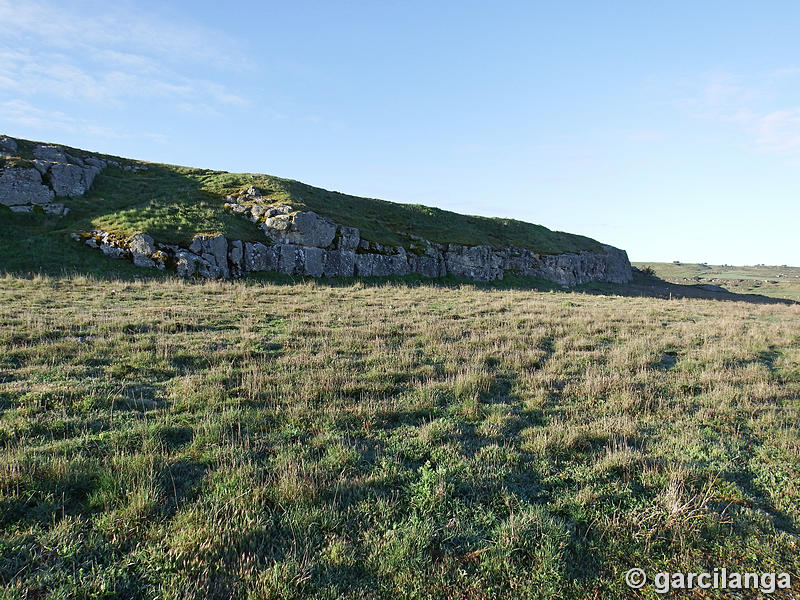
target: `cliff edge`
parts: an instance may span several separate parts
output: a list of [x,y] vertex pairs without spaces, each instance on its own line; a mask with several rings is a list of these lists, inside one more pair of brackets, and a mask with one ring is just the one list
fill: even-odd
[[571,286],[592,281],[627,283],[633,275],[626,251],[587,238],[520,221],[469,216],[433,208],[355,197],[265,175],[239,174],[144,163],[61,146],[0,136],[0,205],[19,215],[14,218],[43,219],[41,226],[56,231],[71,228],[71,238],[112,258],[126,260],[141,268],[171,269],[183,277],[236,278],[260,271],[319,277],[361,277],[417,275],[433,278],[449,276],[478,281],[500,280],[509,272]]

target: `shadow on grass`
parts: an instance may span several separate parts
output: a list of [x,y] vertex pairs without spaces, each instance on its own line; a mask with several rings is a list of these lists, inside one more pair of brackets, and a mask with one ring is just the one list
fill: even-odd
[[545,292],[561,292],[594,295],[611,295],[627,297],[647,297],[661,299],[677,299],[690,298],[761,304],[779,304],[792,305],[800,303],[789,299],[772,297],[756,294],[741,294],[725,291],[711,291],[698,285],[683,285],[671,283],[654,276],[648,276],[634,269],[634,278],[630,283],[620,284],[593,282],[576,286],[564,286],[547,280],[509,274],[502,280],[490,282],[467,281],[451,276],[433,279],[418,275],[360,278],[324,278],[316,279],[312,277],[291,276],[269,273],[252,274],[240,281],[250,284],[268,283],[276,285],[291,285],[305,281],[314,281],[319,285],[342,288],[352,286],[355,281],[365,287],[379,287],[394,284],[399,284],[411,287],[425,287],[447,289],[457,289],[464,286],[488,290],[515,290]]
[[628,297],[647,297],[663,299],[679,299],[690,298],[737,302],[745,302],[759,304],[778,304],[793,305],[799,303],[789,299],[766,296],[758,294],[743,294],[730,292],[721,287],[717,290],[713,290],[700,284],[694,285],[684,285],[672,283],[661,279],[656,276],[646,274],[634,268],[632,281],[627,284],[587,283],[572,289],[589,294],[616,295]]
[[[195,233],[220,232],[232,239],[257,239],[262,233],[250,222],[224,210],[221,198],[205,189],[200,175],[190,177],[187,169],[171,168],[161,165],[149,165],[148,170],[137,173],[109,166],[97,178],[92,189],[83,197],[59,198],[71,211],[63,217],[34,213],[15,213],[0,205],[0,271],[22,276],[40,274],[58,277],[73,274],[92,275],[104,279],[137,277],[143,271],[127,261],[111,260],[101,253],[71,239],[70,233],[104,229],[127,235],[146,230],[161,242],[188,245]],[[146,278],[157,278],[158,274],[150,273]]]
[[[292,276],[269,272],[259,272],[235,281],[240,284],[255,286],[265,284],[290,286],[305,282],[313,282],[317,285],[346,289],[356,283],[364,287],[383,287],[389,285],[402,285],[410,287],[426,287],[434,289],[451,290],[467,286],[484,290],[515,290],[539,292],[555,292],[607,296],[637,297],[661,299],[698,299],[759,304],[773,304],[794,305],[800,303],[791,299],[779,298],[757,294],[744,294],[725,291],[711,291],[698,285],[684,285],[668,282],[655,277],[635,272],[633,281],[626,284],[595,282],[569,287],[542,279],[511,275],[500,281],[484,282],[462,280],[452,276],[432,279],[417,275],[377,277],[327,278],[316,278],[309,276]],[[14,277],[29,278],[39,275],[55,277],[89,276],[101,281],[133,280],[158,282],[177,277],[173,272],[143,270],[126,261],[110,259],[93,249],[76,247],[64,252],[62,256],[66,257],[77,251],[90,256],[80,256],[78,260],[65,262],[53,265],[45,261],[37,268],[30,265],[26,268],[6,268],[13,265],[0,265],[0,276],[7,274]],[[70,244],[78,246],[73,240],[65,239],[64,245]],[[53,243],[51,247],[56,248],[61,244]]]

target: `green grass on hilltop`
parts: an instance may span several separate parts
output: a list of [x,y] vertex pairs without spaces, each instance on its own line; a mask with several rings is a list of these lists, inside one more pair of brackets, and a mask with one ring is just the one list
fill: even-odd
[[784,572],[800,578],[800,322],[797,306],[690,300],[661,300],[428,285],[220,282],[4,276],[0,287],[0,600],[77,598],[220,599],[621,599],[659,596],[649,587],[642,594],[625,586],[624,573],[633,566],[656,572]]
[[94,227],[121,234],[129,235],[139,232],[147,232],[161,242],[188,245],[194,236],[201,233],[222,233],[231,239],[264,240],[264,234],[251,222],[224,209],[224,200],[206,186],[208,179],[205,171],[158,165],[149,165],[148,171],[133,173],[113,168],[101,174],[85,198],[74,200],[72,206],[80,206],[82,216]]
[[237,174],[162,165],[149,165],[149,171],[137,174],[120,171],[100,178],[88,198],[90,205],[100,208],[97,198],[120,198],[114,201],[114,210],[93,219],[95,225],[120,233],[148,232],[160,239],[186,243],[194,234],[220,232],[237,239],[262,240],[264,235],[250,224],[238,225],[242,218],[229,215],[223,206],[225,195],[238,193],[252,185],[260,188],[265,196],[290,205],[297,210],[312,210],[343,224],[360,228],[363,239],[390,245],[409,245],[414,234],[434,242],[471,245],[488,244],[497,247],[513,245],[548,253],[556,253],[600,248],[598,243],[586,237],[552,231],[542,226],[514,220],[468,216],[419,205],[407,205],[331,192],[295,181],[265,175]]
[[[45,218],[40,215],[12,215],[3,206],[0,227],[0,266],[10,270],[39,271],[40,260],[47,264],[54,254],[64,257],[63,267],[69,270],[86,262],[69,248],[69,232],[98,228],[124,235],[147,231],[160,242],[187,245],[196,234],[221,233],[232,239],[264,240],[264,234],[244,218],[224,210],[225,195],[238,193],[254,184],[275,201],[290,204],[297,210],[312,210],[345,225],[359,227],[364,239],[384,244],[409,246],[416,235],[434,242],[470,245],[488,244],[497,247],[513,245],[547,253],[556,253],[600,249],[599,243],[586,237],[553,231],[541,226],[514,220],[469,216],[418,205],[407,205],[331,192],[295,181],[265,175],[239,174],[147,163],[147,171],[133,172],[110,166],[96,178],[94,186],[84,198],[58,199],[73,211],[64,219]],[[20,158],[5,159],[3,164],[27,166],[36,142],[18,140]],[[85,151],[64,147],[70,154],[86,157]],[[143,163],[105,156],[127,165]],[[27,251],[19,253],[18,246],[26,247]]]
[[414,235],[436,242],[469,245],[487,244],[498,248],[511,245],[532,249],[544,253],[556,253],[600,249],[600,243],[584,236],[552,231],[542,226],[515,220],[464,215],[431,207],[390,202],[382,200],[363,198],[317,188],[299,182],[262,175],[217,173],[201,176],[204,187],[221,195],[238,191],[252,184],[262,189],[264,194],[291,205],[297,209],[312,210],[347,225],[358,227],[365,239],[391,245],[408,245]]

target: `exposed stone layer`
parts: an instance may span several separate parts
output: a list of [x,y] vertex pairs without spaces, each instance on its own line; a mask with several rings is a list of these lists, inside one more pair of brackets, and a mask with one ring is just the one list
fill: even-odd
[[16,140],[4,135],[0,135],[0,156],[16,156],[18,150],[18,146]]
[[42,176],[38,170],[31,168],[24,168],[8,167],[0,170],[0,204],[13,207],[20,206],[41,206],[51,203],[55,196],[54,191],[43,183]]
[[32,151],[34,157],[33,161],[25,161],[19,158],[17,141],[7,136],[0,136],[0,156],[16,160],[7,166],[0,166],[0,204],[7,206],[14,212],[43,212],[48,214],[63,215],[70,211],[63,204],[54,202],[56,197],[74,197],[84,195],[91,187],[96,177],[109,164],[106,160],[93,156],[83,158],[71,155],[62,146],[48,145],[37,145]]
[[[594,281],[623,283],[631,280],[631,267],[625,251],[609,246],[602,246],[602,250],[555,254],[540,254],[528,249],[513,247],[498,249],[485,245],[470,246],[433,243],[417,237],[412,248],[388,246],[362,239],[358,229],[341,225],[311,211],[294,211],[290,206],[266,203],[256,188],[252,188],[240,199],[228,198],[227,208],[259,225],[265,234],[265,242],[228,240],[221,234],[196,236],[188,248],[154,243],[151,237],[141,233],[126,240],[119,240],[104,232],[86,234],[87,243],[116,258],[131,258],[138,266],[151,267],[172,265],[180,276],[225,279],[260,271],[272,271],[288,275],[305,275],[317,277],[394,276],[417,274],[432,278],[450,275],[469,280],[488,281],[502,279],[507,271],[568,285],[574,285]],[[164,257],[159,261],[153,257],[158,252]],[[253,200],[256,204],[242,204]]]

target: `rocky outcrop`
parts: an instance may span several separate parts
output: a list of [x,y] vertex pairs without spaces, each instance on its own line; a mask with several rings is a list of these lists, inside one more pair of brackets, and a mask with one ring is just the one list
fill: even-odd
[[20,207],[30,207],[48,205],[54,200],[55,195],[53,190],[43,183],[41,172],[33,168],[6,167],[0,170],[0,202],[16,211]]
[[82,196],[89,190],[98,174],[108,165],[107,161],[96,156],[80,157],[71,155],[63,147],[51,145],[37,145],[32,150],[33,160],[26,160],[19,157],[19,147],[17,141],[7,136],[0,136],[0,155],[6,159],[5,163],[0,163],[0,203],[17,212],[43,212],[48,214],[63,215],[70,211],[63,204],[54,202],[56,197],[71,197]]
[[[101,169],[95,166],[88,166],[82,167],[75,164],[68,164],[52,163],[46,173],[49,177],[51,186],[56,196],[67,197],[72,197],[81,196],[87,192],[92,185],[96,176]],[[37,165],[42,163],[37,161]]]
[[74,233],[70,236],[77,241],[82,241],[88,246],[99,250],[109,257],[117,259],[130,259],[136,266],[165,269],[169,254],[156,247],[164,247],[160,244],[156,244],[152,237],[146,234],[140,233],[127,238],[100,230],[96,230],[85,233]]
[[156,251],[155,242],[153,238],[146,234],[141,233],[133,235],[129,240],[129,249],[131,253],[133,262],[136,266],[145,267],[155,267],[157,262],[152,258]]
[[9,157],[13,156],[17,156],[18,146],[16,140],[4,135],[0,135],[0,156],[5,156]]
[[228,241],[222,234],[212,236],[196,236],[189,247],[189,251],[201,258],[200,264],[195,267],[201,276],[214,279],[221,278],[225,279],[230,278],[230,270],[228,260]]
[[362,239],[359,229],[342,225],[311,211],[296,211],[291,207],[262,197],[256,188],[251,188],[240,198],[228,197],[227,209],[256,223],[266,236],[264,241],[229,240],[221,234],[195,236],[188,248],[157,243],[147,234],[137,234],[126,240],[101,231],[82,235],[86,243],[116,258],[128,258],[141,267],[174,267],[180,276],[219,279],[235,278],[257,271],[272,271],[288,275],[304,275],[316,277],[397,276],[416,274],[432,278],[450,275],[469,280],[490,281],[501,279],[509,272],[568,285],[597,281],[624,283],[631,280],[631,267],[625,251],[605,245],[595,251],[554,254],[542,254],[529,249],[513,247],[499,249],[486,245],[471,246],[434,243],[416,236],[409,248],[385,245]]
[[501,279],[504,274],[502,253],[495,251],[490,246],[481,245],[477,246],[448,246],[444,254],[444,258],[447,272],[464,279],[488,281]]
[[[249,205],[236,203],[233,197],[228,197],[229,201],[224,206],[236,214],[241,215],[258,224],[269,240],[276,244],[290,244],[308,247],[325,248],[331,246],[339,231],[345,230],[342,235],[345,239],[345,244],[356,248],[359,240],[358,229],[338,226],[333,220],[321,216],[311,211],[301,212],[294,211],[291,206],[285,205],[268,206],[262,203]],[[258,193],[257,188],[250,187],[248,193]],[[261,200],[261,198],[247,195],[245,199]]]

